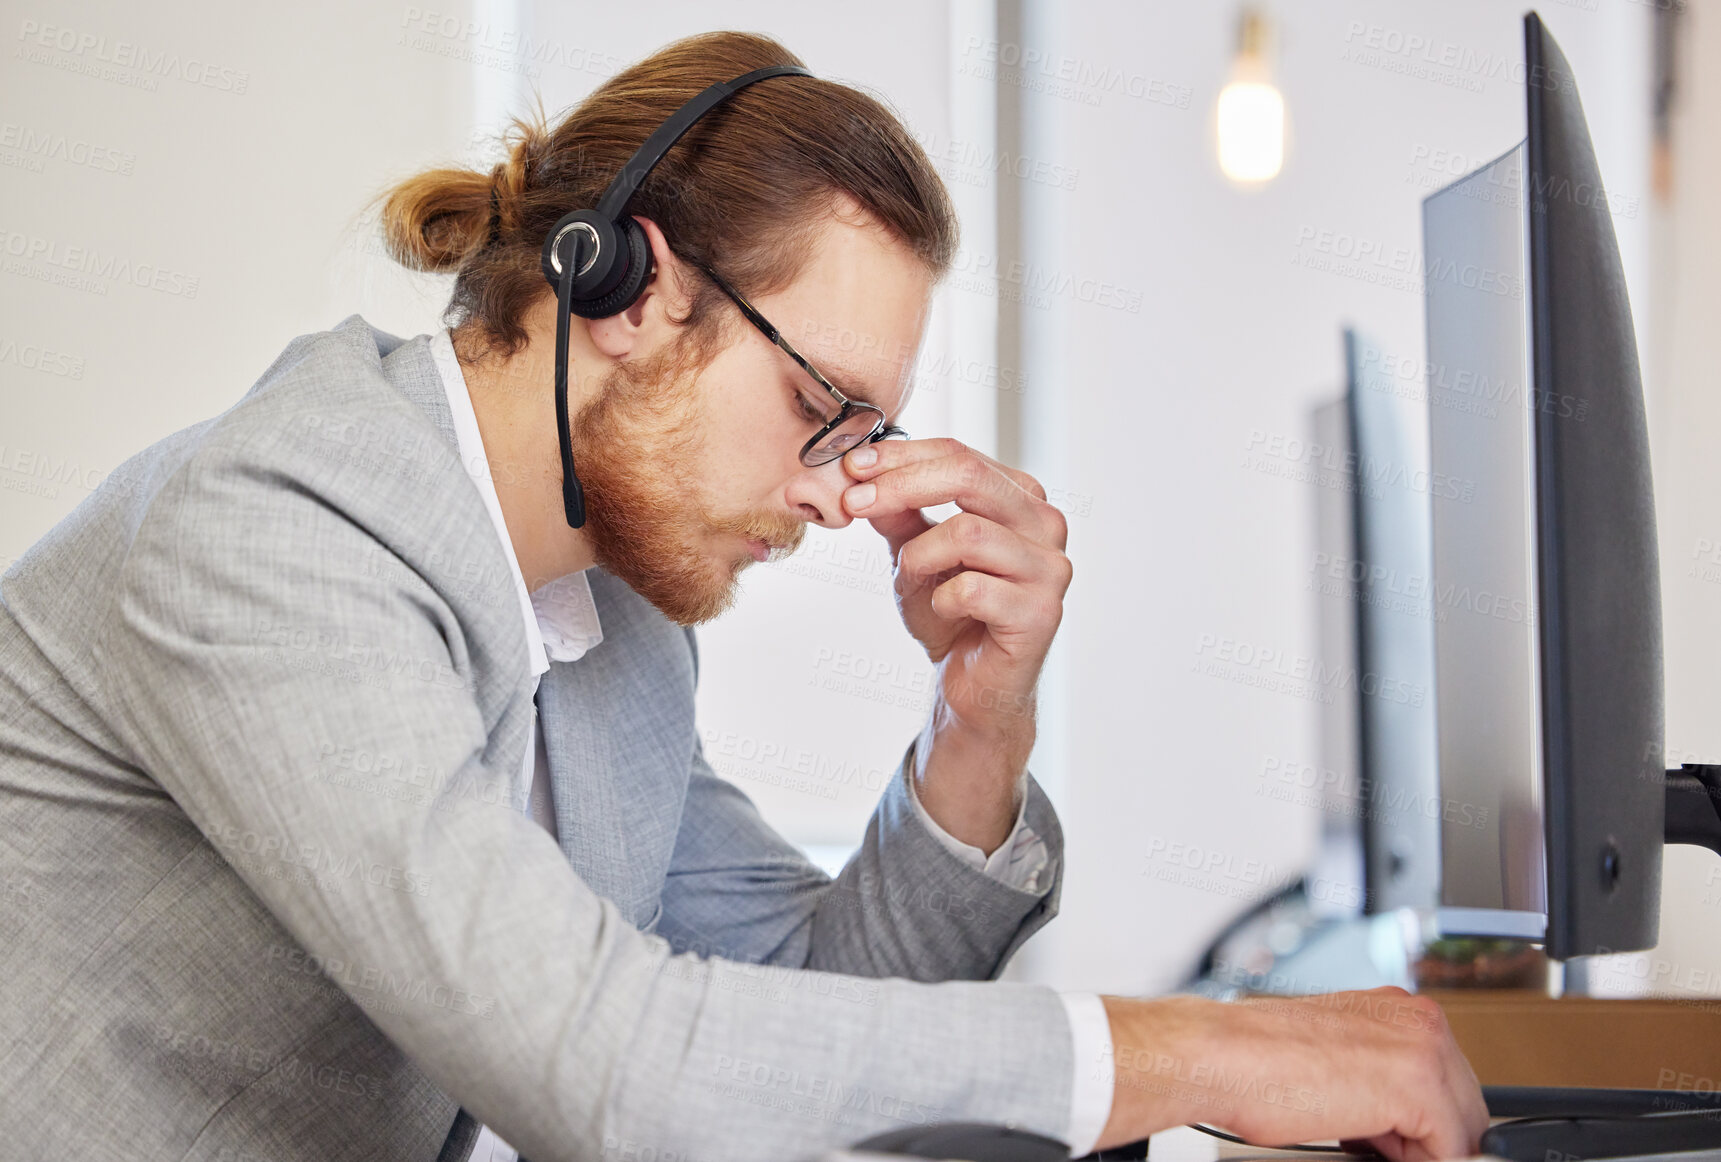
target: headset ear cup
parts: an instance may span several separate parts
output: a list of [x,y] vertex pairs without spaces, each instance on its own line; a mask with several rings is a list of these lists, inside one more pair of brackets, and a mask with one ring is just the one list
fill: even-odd
[[612,316],[625,310],[635,302],[650,279],[654,268],[650,244],[645,232],[637,220],[630,216],[616,224],[623,239],[627,261],[627,269],[620,282],[608,293],[591,300],[574,300],[571,305],[572,313],[585,318],[600,318]]

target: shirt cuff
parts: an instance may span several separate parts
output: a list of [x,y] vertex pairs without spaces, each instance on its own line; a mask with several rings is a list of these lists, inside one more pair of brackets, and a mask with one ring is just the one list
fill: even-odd
[[1113,1049],[1108,1016],[1098,995],[1091,993],[1060,993],[1072,1030],[1074,1073],[1071,1092],[1071,1111],[1068,1135],[1073,1159],[1092,1153],[1110,1115],[1115,1082]]
[[914,814],[944,847],[969,865],[1008,886],[1032,893],[1043,892],[1040,880],[1049,862],[1049,853],[1044,842],[1024,820],[1028,796],[1024,794],[1012,832],[989,857],[980,847],[962,842],[949,834],[932,818],[918,798],[913,779],[913,745],[902,766]]

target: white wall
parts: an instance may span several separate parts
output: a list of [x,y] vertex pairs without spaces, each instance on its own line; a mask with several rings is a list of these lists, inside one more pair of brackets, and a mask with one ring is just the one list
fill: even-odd
[[48,372],[0,356],[0,562],[9,563],[124,459],[154,440],[235,402],[293,335],[329,327],[356,310],[382,326],[412,334],[432,324],[445,296],[431,281],[391,276],[349,229],[357,208],[389,178],[416,166],[457,157],[469,132],[470,87],[459,65],[396,43],[401,7],[318,0],[285,11],[208,3],[141,8],[119,2],[47,3],[7,0],[0,8],[8,61],[0,74],[0,343],[57,353]]

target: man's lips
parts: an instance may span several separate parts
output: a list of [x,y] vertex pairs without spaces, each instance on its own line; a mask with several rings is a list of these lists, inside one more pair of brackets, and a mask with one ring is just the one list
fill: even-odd
[[768,558],[772,547],[763,541],[755,539],[749,539],[747,543],[756,561],[765,562]]

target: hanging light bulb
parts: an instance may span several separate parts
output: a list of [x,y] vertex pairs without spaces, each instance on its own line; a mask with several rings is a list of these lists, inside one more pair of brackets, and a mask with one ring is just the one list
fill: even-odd
[[1231,79],[1219,95],[1217,111],[1218,162],[1226,177],[1241,185],[1258,185],[1275,177],[1284,165],[1285,111],[1283,96],[1272,83],[1269,49],[1270,28],[1266,18],[1255,8],[1245,8],[1241,16],[1238,54],[1232,68]]

